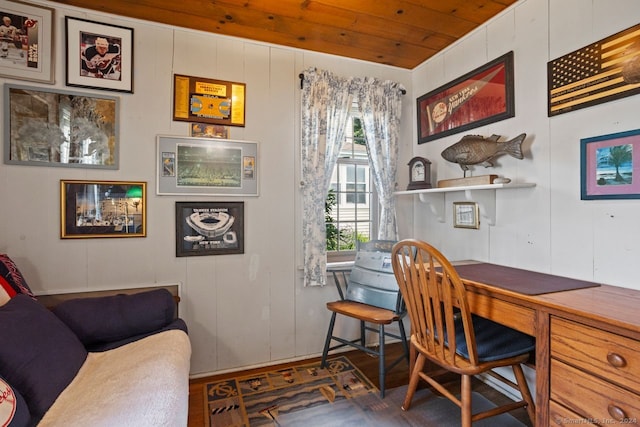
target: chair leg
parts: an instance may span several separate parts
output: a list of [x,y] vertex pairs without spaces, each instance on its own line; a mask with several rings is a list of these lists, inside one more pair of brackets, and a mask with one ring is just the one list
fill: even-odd
[[379,359],[379,373],[380,395],[383,399],[385,395],[385,333],[384,326],[382,323],[379,327],[379,351],[378,355]]
[[517,364],[518,365],[513,365],[513,371],[516,378],[517,383],[523,399],[527,404],[526,410],[531,421],[534,426],[535,424],[536,412],[534,403],[521,365]]
[[461,407],[461,427],[471,427],[472,423],[472,419],[471,384],[471,375],[461,375],[461,395],[460,399]]
[[415,393],[420,377],[420,373],[424,368],[425,363],[426,359],[420,352],[417,356],[412,372],[407,390],[404,401],[402,405],[402,410],[406,411],[410,409],[412,399]]
[[330,345],[332,338],[336,317],[337,312],[332,312],[332,314],[327,334],[323,351],[320,368],[326,368],[326,361]]
[[364,321],[360,321],[360,342],[362,346],[362,347],[366,347],[366,325]]

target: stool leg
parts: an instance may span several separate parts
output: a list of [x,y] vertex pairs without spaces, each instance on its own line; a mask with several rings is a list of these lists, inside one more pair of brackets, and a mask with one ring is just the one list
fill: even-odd
[[321,363],[320,367],[321,369],[326,367],[326,361],[331,341],[336,318],[336,312],[332,312],[332,314],[326,338],[322,356]]
[[380,324],[379,327],[379,373],[380,395],[383,399],[385,395],[385,336],[384,325]]

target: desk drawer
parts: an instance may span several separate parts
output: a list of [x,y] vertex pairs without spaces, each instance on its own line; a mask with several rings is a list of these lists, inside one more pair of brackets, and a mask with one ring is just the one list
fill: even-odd
[[478,293],[468,292],[467,297],[470,308],[473,313],[485,318],[489,319],[512,328],[529,335],[536,336],[536,315],[533,309]]
[[632,425],[639,425],[640,415],[640,396],[622,388],[595,377],[557,360],[551,359],[551,379],[550,386],[552,400],[557,402],[588,419],[599,420],[597,424],[614,424],[613,420],[621,421],[625,424]]
[[549,408],[549,425],[554,426],[558,426],[577,425],[589,427],[596,427],[598,426],[590,421],[592,421],[573,412],[561,405],[553,401],[550,401]]
[[551,321],[551,356],[564,361],[583,370],[588,371],[636,392],[640,392],[640,342],[635,340],[595,328],[552,316]]

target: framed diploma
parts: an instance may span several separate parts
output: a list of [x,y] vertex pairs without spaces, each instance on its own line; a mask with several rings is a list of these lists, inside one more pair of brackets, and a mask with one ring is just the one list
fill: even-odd
[[240,83],[181,75],[175,74],[174,79],[174,97],[173,120],[210,124],[245,127],[245,100],[246,84]]

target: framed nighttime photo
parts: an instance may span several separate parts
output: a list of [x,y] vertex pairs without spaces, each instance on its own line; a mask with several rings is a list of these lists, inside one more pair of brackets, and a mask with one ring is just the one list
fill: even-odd
[[417,105],[418,143],[422,143],[515,116],[513,62],[514,62],[512,51],[418,98]]
[[453,206],[454,210],[453,215],[453,225],[457,228],[462,228],[479,229],[479,208],[477,203],[473,202],[454,202]]
[[242,141],[213,138],[197,138],[173,136],[158,136],[157,143],[157,195],[211,195],[234,196],[258,196],[258,142]]
[[640,199],[640,129],[629,131],[587,138],[581,139],[581,200],[606,199]]
[[73,86],[133,93],[133,45],[134,29],[71,17],[65,17],[66,31],[66,82],[67,86]]
[[115,97],[75,92],[5,84],[4,111],[4,162],[10,164],[36,166],[52,166],[107,169],[118,169],[119,130],[118,115],[119,99]]
[[209,255],[244,254],[244,202],[176,202],[176,257]]
[[146,182],[61,180],[60,185],[61,227],[61,239],[146,237]]
[[0,34],[2,46],[0,50],[0,76],[33,81],[50,84],[54,84],[53,41],[53,10],[49,8],[15,1],[0,0],[0,14],[2,21],[0,25]]

